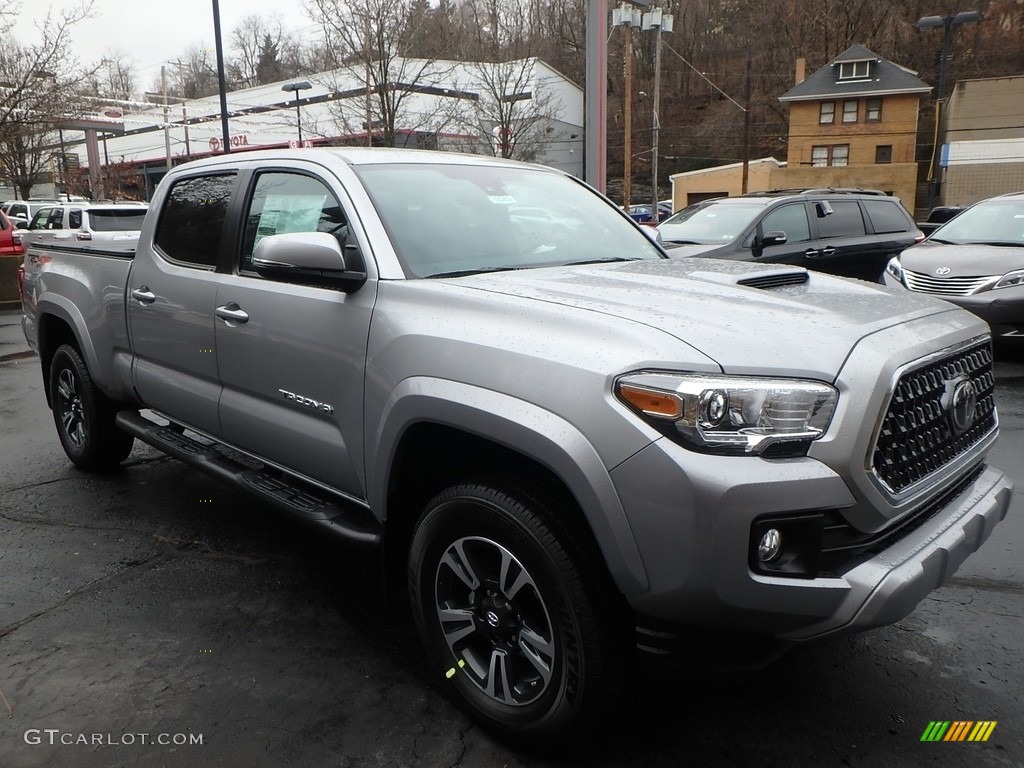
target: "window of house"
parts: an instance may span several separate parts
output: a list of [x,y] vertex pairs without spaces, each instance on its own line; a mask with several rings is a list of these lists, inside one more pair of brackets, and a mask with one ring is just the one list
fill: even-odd
[[877,145],[876,147],[875,164],[888,164],[892,162],[892,145]]
[[866,61],[858,61],[854,62],[840,62],[839,80],[846,80],[865,79],[869,77],[869,68],[870,62]]
[[857,100],[848,100],[843,102],[843,123],[855,123],[858,119],[858,108],[859,104]]
[[190,266],[213,267],[217,262],[229,202],[236,178],[233,173],[184,178],[178,180],[169,192],[160,215],[155,243],[160,252],[169,258]]
[[866,120],[871,122],[880,121],[882,113],[882,98],[869,98],[866,103]]
[[848,165],[849,155],[849,145],[845,144],[843,145],[822,145],[812,147],[812,158],[811,163],[812,167],[840,166],[844,166]]
[[835,102],[821,102],[820,107],[819,124],[831,124],[834,122],[835,110]]

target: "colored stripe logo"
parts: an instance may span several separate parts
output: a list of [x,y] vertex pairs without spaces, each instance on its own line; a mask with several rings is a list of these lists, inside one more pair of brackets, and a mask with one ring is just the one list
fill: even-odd
[[940,741],[953,742],[984,742],[988,740],[997,725],[997,721],[930,721],[921,737],[921,742],[936,742]]

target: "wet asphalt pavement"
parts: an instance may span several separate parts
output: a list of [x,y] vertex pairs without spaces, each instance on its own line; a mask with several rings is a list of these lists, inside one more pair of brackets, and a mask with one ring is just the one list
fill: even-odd
[[[445,699],[436,674],[424,672],[416,640],[403,612],[383,599],[371,561],[138,444],[123,470],[103,477],[74,471],[59,446],[43,395],[37,359],[27,355],[15,314],[0,314],[0,768],[152,766],[407,766],[656,768],[660,766],[1024,766],[1024,578],[1024,347],[999,348],[997,370],[1002,435],[991,461],[1014,477],[1017,487],[1010,515],[950,583],[895,626],[794,650],[764,670],[640,680],[634,701],[625,702],[620,724],[595,742],[555,756],[521,753],[492,739]],[[990,720],[999,722],[986,743],[921,743],[921,734],[932,720]]]

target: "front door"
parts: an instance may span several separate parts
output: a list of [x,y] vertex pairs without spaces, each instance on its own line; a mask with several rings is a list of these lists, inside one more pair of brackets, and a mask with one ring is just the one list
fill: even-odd
[[220,402],[221,435],[233,445],[356,498],[365,498],[363,478],[363,375],[371,314],[377,290],[373,277],[351,294],[336,289],[283,283],[259,276],[252,268],[252,250],[262,236],[292,232],[331,232],[343,246],[349,234],[348,200],[338,182],[291,167],[254,174],[238,250],[236,273],[218,287],[215,312],[217,363],[223,389]]

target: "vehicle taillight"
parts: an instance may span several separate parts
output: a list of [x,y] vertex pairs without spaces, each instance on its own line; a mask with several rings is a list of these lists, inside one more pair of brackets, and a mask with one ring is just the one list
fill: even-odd
[[92,238],[91,232],[85,231],[81,231],[76,234],[76,239],[80,241],[90,241]]
[[12,253],[15,255],[24,255],[25,250],[21,235],[16,233],[12,233]]

